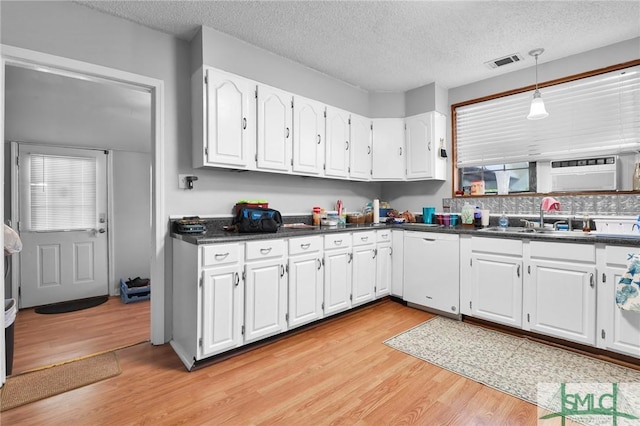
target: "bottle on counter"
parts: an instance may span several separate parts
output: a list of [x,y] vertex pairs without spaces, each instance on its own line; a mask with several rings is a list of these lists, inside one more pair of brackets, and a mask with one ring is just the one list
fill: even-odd
[[590,232],[591,230],[590,221],[591,223],[589,216],[585,214],[583,218],[583,232]]
[[477,206],[475,207],[474,216],[474,227],[477,228],[481,228],[482,226],[482,213],[479,206]]
[[312,214],[312,222],[313,226],[320,226],[321,222],[321,208],[319,207],[313,207]]
[[500,216],[498,223],[500,228],[505,229],[509,226],[509,220],[506,214],[506,212],[502,212],[504,213]]

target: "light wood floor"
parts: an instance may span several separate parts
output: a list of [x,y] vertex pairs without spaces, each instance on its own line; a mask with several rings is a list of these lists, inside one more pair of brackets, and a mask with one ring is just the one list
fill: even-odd
[[393,424],[445,425],[536,425],[537,414],[535,406],[482,385],[390,348],[383,344],[385,340],[431,318],[431,314],[410,308],[390,300],[385,300],[377,304],[325,322],[318,326],[255,350],[188,373],[169,345],[155,346],[145,343],[117,351],[123,372],[119,376],[2,413],[2,424],[39,425],[215,425],[224,424],[239,425],[272,424],[295,425],[370,425]]
[[150,340],[150,302],[146,301],[124,304],[119,297],[111,297],[106,303],[92,308],[68,313],[50,315],[36,314],[33,308],[21,309],[17,314],[14,327],[14,352],[13,375],[27,371],[114,349]]

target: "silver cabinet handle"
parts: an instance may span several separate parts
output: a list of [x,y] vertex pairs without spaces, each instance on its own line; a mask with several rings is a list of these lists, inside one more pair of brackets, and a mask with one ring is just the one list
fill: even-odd
[[517,265],[517,276],[520,277],[520,272],[521,266],[519,265]]
[[353,259],[353,253],[349,253],[349,258],[348,263],[351,263]]
[[400,147],[399,150],[399,155],[402,156],[402,147]]
[[373,249],[373,257],[371,258],[375,259],[377,255],[377,249]]
[[393,254],[393,248],[390,248],[389,252],[390,258]]
[[349,150],[349,141],[347,141],[345,142],[346,146],[345,150]]
[[371,148],[369,145],[367,148],[367,153],[368,155],[371,154]]
[[361,237],[361,241],[367,241],[368,240],[368,236],[364,236],[366,237]]
[[260,249],[260,253],[262,254],[266,254],[270,253],[270,252],[272,249],[272,247],[268,247],[270,248],[264,248]]
[[334,240],[334,244],[339,246],[340,245],[341,245],[343,241],[341,240]]
[[321,142],[321,136],[319,133],[317,136],[317,144],[320,144]]
[[427,144],[428,151],[431,151],[431,143],[429,140]]
[[318,268],[316,269],[320,270],[322,265],[322,263],[320,259],[317,259],[318,264]]
[[290,130],[287,126],[286,131],[286,138],[288,139],[290,135]]
[[247,127],[247,122],[246,118],[243,118],[243,129],[246,129]]
[[590,287],[593,288],[595,287],[594,276],[594,274],[592,273],[590,273],[590,279],[589,277],[590,283]]
[[305,244],[300,244],[300,247],[304,250],[305,250],[309,248],[311,244],[309,243],[303,243]]
[[239,282],[239,275],[236,271],[235,276],[235,286],[238,286]]
[[283,277],[285,272],[285,268],[284,265],[281,265],[281,272],[280,277]]
[[229,254],[229,252],[225,253],[218,253],[214,255],[215,259],[225,259]]

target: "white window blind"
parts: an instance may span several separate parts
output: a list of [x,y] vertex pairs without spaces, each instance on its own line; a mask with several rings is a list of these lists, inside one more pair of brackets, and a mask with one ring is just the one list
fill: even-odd
[[53,231],[95,228],[96,224],[97,201],[96,192],[96,158],[73,157],[30,154],[30,231]]
[[585,156],[631,152],[640,150],[640,66],[628,68],[540,89],[549,116],[541,120],[526,120],[533,91],[507,96],[456,108],[456,133],[457,166],[461,167],[570,158],[579,158]]

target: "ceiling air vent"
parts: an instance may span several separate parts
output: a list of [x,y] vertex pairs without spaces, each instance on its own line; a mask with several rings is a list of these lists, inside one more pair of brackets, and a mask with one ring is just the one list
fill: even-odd
[[489,61],[484,63],[486,66],[493,69],[513,63],[521,61],[525,58],[518,53],[517,53]]

